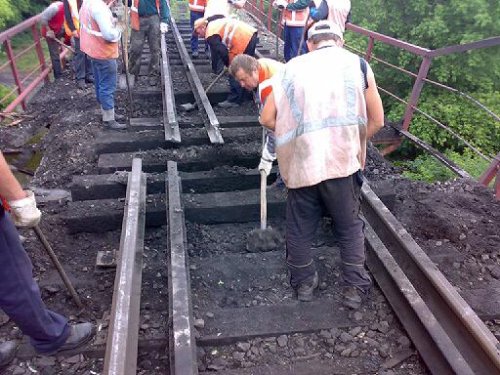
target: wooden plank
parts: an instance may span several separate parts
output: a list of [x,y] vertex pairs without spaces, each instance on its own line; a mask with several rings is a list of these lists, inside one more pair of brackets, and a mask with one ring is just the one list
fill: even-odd
[[188,149],[182,150],[169,149],[144,152],[119,153],[101,154],[98,161],[99,174],[104,174],[111,173],[121,170],[130,170],[133,157],[137,156],[143,158],[143,170],[146,172],[164,172],[167,160],[172,160],[179,163],[178,168],[183,171],[188,172],[194,171],[209,170],[219,166],[238,166],[248,168],[256,168],[260,159],[260,142],[248,142],[242,150],[242,145],[234,144],[228,144],[220,148],[197,146],[193,146]]
[[[194,172],[190,173],[180,172],[182,180],[183,193],[198,193],[221,192],[235,190],[247,190],[259,186],[260,180],[260,172],[256,169],[244,169],[240,168],[230,169],[223,168],[217,170]],[[125,197],[126,189],[126,176],[127,172],[117,172],[113,174],[95,175],[74,176],[70,188],[73,201],[86,200],[109,199],[115,199]],[[165,193],[165,173],[151,174],[147,174],[147,188],[148,194],[156,194]],[[275,181],[277,168],[273,168],[271,174],[268,178],[268,184]]]

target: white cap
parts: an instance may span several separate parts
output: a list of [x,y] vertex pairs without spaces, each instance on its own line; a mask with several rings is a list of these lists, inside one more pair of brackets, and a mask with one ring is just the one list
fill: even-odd
[[342,39],[343,39],[343,33],[338,25],[334,23],[331,21],[326,20],[322,20],[313,24],[309,29],[308,32],[308,39],[315,35],[326,34],[332,34],[336,35]]

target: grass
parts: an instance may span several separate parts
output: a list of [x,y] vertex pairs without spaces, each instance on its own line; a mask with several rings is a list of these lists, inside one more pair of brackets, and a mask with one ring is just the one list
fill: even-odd
[[[18,58],[16,58],[16,64],[21,80],[40,65],[35,46]],[[18,55],[22,51],[30,46],[34,43],[31,32],[30,30],[14,36],[11,40],[14,55]],[[14,86],[6,85],[6,81],[0,84],[0,99],[10,92]],[[50,56],[48,51],[48,47],[45,41],[42,40],[41,43],[45,58],[46,63],[50,63]],[[8,57],[4,47],[2,46],[0,53],[0,66],[8,62]],[[17,95],[13,94],[7,100],[0,105],[0,109],[5,108],[9,103],[13,101],[16,96]],[[10,64],[5,66],[0,73],[7,75],[11,75],[11,69]],[[32,77],[36,76],[35,72]],[[26,81],[23,85],[26,86]]]
[[[18,59],[16,59],[16,65],[20,73],[25,75],[30,72],[34,69],[39,65],[39,60],[36,52],[36,48],[32,48],[32,49],[23,55]],[[11,41],[14,53],[16,55],[20,52],[34,43],[31,35],[31,31],[16,35]],[[2,51],[0,54],[0,65],[1,65],[8,61],[7,52],[2,47]],[[46,61],[50,61],[47,44],[43,41],[41,41],[42,47]],[[5,70],[11,67],[6,67]]]

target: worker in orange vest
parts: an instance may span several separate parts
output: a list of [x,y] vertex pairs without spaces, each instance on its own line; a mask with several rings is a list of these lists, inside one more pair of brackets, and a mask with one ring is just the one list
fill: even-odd
[[54,77],[56,80],[62,76],[62,68],[60,58],[60,45],[55,41],[56,37],[58,39],[64,38],[64,42],[69,45],[70,43],[70,38],[66,34],[63,26],[64,22],[64,8],[62,0],[53,2],[41,13],[40,18],[42,27],[41,32],[42,36],[45,37],[48,47],[53,69]]
[[[22,245],[17,227],[32,228],[40,222],[41,212],[37,207],[33,191],[25,191],[12,173],[1,151],[0,152],[0,307],[25,335],[29,336],[31,344],[40,355],[53,355],[80,347],[92,338],[92,324],[88,322],[70,325],[67,318],[46,308],[42,300],[39,287],[33,276],[33,265],[27,253]],[[17,342],[12,340],[0,343],[0,374],[5,368],[14,359],[17,347]]]
[[[267,98],[272,91],[272,77],[279,72],[283,70],[284,64],[275,60],[267,58],[255,59],[257,58],[243,54],[235,57],[229,67],[229,72],[245,90],[253,90],[257,89],[257,97],[259,104],[259,109],[261,109],[265,103]],[[276,158],[275,149],[275,139],[274,134],[271,130],[266,130],[263,148],[260,162],[258,168],[259,171],[264,171],[268,177],[271,171],[273,162]]]
[[83,0],[63,0],[65,21],[64,22],[64,28],[67,36],[72,38],[75,51],[75,54],[73,58],[73,67],[78,89],[85,89],[86,87],[85,83],[94,83],[91,61],[86,54],[82,52],[80,48],[79,21],[79,11]]
[[101,106],[103,123],[105,127],[116,130],[125,129],[127,125],[118,123],[115,121],[115,109],[114,96],[116,89],[117,71],[118,45],[124,25],[116,24],[109,6],[115,0],[85,0],[80,10],[80,26],[81,50],[85,53],[92,59],[92,63],[94,75],[94,81],[97,101]]
[[304,39],[304,28],[309,18],[309,0],[275,0],[272,5],[276,8],[283,10],[281,21],[283,29],[284,51],[284,58],[286,62],[300,54],[307,53],[307,48]]
[[[215,16],[208,19],[204,18],[196,21],[194,27],[196,34],[205,38],[210,48],[213,72],[217,74],[223,71],[224,66],[229,66],[236,55],[246,54],[254,57],[256,48],[258,41],[258,34],[256,29],[242,21],[235,19]],[[230,94],[226,100],[218,104],[222,108],[238,107],[247,97],[251,99],[251,94],[244,90],[236,80],[230,74],[229,78]]]
[[168,30],[168,24],[170,17],[170,10],[166,0],[129,0],[131,25],[132,29],[129,57],[129,63],[132,86],[140,73],[141,59],[143,47],[147,36],[151,56],[148,70],[149,78],[149,83],[153,86],[157,84],[159,72],[160,38],[161,33],[166,33]]
[[[207,0],[189,0],[190,18],[190,24],[192,32],[191,41],[191,50],[192,58],[196,58],[199,56],[198,49],[198,36],[194,31],[194,23],[199,19],[203,18],[206,4]],[[208,56],[207,51],[208,53],[208,46],[205,42],[205,52]]]

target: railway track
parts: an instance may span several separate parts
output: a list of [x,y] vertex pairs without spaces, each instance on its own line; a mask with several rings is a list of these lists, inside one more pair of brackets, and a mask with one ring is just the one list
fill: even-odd
[[[208,59],[191,60],[186,50],[190,32],[188,21],[179,19],[162,42],[161,84],[153,89],[139,87],[134,94],[137,117],[131,119],[129,132],[104,132],[96,140],[99,175],[74,176],[72,191],[73,200],[63,216],[70,231],[104,232],[121,229],[120,247],[115,263],[104,255],[100,260],[117,266],[103,368],[105,374],[166,373],[184,375],[216,371],[222,374],[291,374],[373,373],[407,362],[411,373],[493,374],[500,372],[500,351],[498,341],[368,186],[363,187],[363,210],[367,223],[367,264],[377,284],[371,297],[359,312],[348,311],[341,306],[337,279],[339,261],[334,240],[327,230],[318,234],[316,258],[322,283],[315,302],[302,304],[295,301],[288,286],[283,251],[248,253],[245,248],[247,234],[259,224],[259,173],[255,169],[259,159],[261,132],[253,104],[230,110],[220,110],[210,104],[226,99],[227,85],[221,81],[208,96],[202,88],[215,77],[208,70]],[[271,189],[268,198],[268,214],[272,225],[283,232],[285,200],[281,192]],[[145,370],[138,360],[138,353],[152,350],[159,353],[156,367]],[[185,114],[175,110],[179,104],[196,101],[199,111]],[[157,329],[153,337],[143,333],[154,323]],[[405,340],[407,334],[418,352],[418,357]],[[402,325],[388,317],[394,313]],[[269,52],[260,46],[260,53]],[[276,177],[272,172],[269,183]]]

